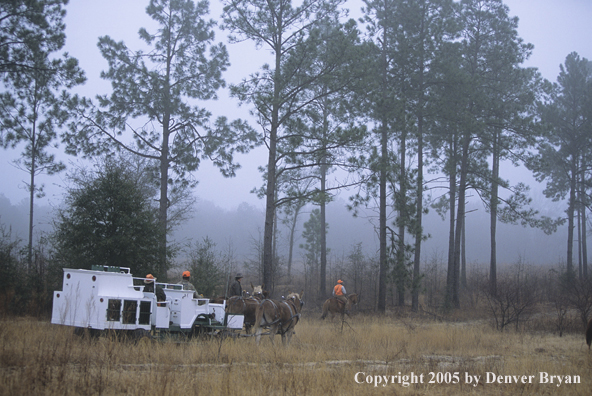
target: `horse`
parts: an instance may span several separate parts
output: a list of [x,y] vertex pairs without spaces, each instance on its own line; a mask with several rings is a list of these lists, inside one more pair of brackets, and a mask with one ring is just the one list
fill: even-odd
[[259,298],[251,296],[247,297],[237,296],[232,296],[227,300],[226,305],[226,312],[229,314],[240,314],[244,315],[244,320],[245,332],[250,335],[250,330],[255,322],[256,314],[256,310],[261,301]]
[[303,291],[300,294],[296,293],[290,293],[285,300],[273,300],[267,299],[262,301],[260,305],[257,307],[255,325],[253,330],[256,337],[257,344],[259,344],[263,327],[269,328],[270,339],[273,345],[275,334],[281,334],[282,338],[282,343],[285,345],[289,344],[291,337],[294,333],[294,329],[300,318],[300,314],[303,303],[302,299]]
[[321,319],[325,319],[328,313],[331,313],[331,319],[333,320],[336,314],[341,314],[342,318],[346,314],[349,316],[348,312],[352,306],[357,304],[359,301],[358,294],[353,293],[347,296],[347,303],[345,304],[340,300],[334,297],[327,299],[324,303],[322,307],[323,311]]

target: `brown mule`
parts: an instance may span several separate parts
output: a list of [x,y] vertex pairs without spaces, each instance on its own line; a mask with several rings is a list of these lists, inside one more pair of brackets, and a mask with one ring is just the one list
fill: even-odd
[[252,282],[251,284],[251,288],[253,289],[252,295],[256,298],[261,299],[259,300],[267,299],[269,294],[268,291],[264,290],[264,284],[257,286],[253,286]]
[[331,319],[333,320],[336,314],[344,315],[345,314],[349,315],[349,310],[355,305],[359,302],[358,294],[354,293],[348,295],[346,304],[334,297],[328,299],[324,302],[323,307],[323,311],[321,319],[325,319],[328,313],[331,313]]
[[244,315],[244,319],[245,333],[250,334],[251,327],[254,325],[256,316],[256,309],[260,303],[260,299],[253,297],[245,297],[233,296],[228,299],[226,305],[226,312],[229,314],[240,314]]
[[302,300],[303,291],[299,294],[295,293],[290,293],[285,300],[263,300],[257,308],[255,325],[253,330],[256,336],[257,345],[259,344],[262,331],[263,328],[268,328],[271,341],[273,343],[275,334],[281,334],[283,344],[288,345],[294,332],[294,328],[300,319],[300,314],[303,304]]

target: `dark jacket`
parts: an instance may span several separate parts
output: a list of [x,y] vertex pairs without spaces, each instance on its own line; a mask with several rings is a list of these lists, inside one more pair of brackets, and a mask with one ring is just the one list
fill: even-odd
[[241,283],[237,280],[236,280],[231,284],[229,292],[229,297],[236,296],[242,296],[242,288]]
[[[162,287],[163,286],[157,285],[156,288],[156,293],[157,301],[165,301],[166,299],[166,295]],[[147,284],[146,284],[144,288],[144,292],[153,293],[154,293],[154,283],[152,282]]]

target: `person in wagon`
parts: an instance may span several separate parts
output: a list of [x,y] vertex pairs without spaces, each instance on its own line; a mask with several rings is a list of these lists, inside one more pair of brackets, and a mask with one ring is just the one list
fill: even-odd
[[[344,307],[346,307],[348,301],[346,295],[346,290],[343,284],[344,283],[340,278],[335,286],[332,293],[334,297],[344,304]],[[345,312],[348,314],[347,309]]]
[[235,281],[231,284],[229,293],[229,297],[236,296],[242,296],[243,292],[242,289],[241,280],[243,277],[241,273],[237,273],[235,277]]
[[156,292],[155,291],[155,282],[156,278],[151,274],[147,274],[144,281],[145,285],[144,290],[144,292],[151,293],[156,293],[157,302],[165,301],[166,299],[166,295],[162,287],[163,286],[157,285],[156,288]]
[[182,274],[182,280],[179,284],[183,285],[183,290],[190,290],[194,291],[193,299],[194,298],[198,298],[198,295],[196,290],[194,286],[190,281],[190,275],[191,277],[190,271],[184,271]]

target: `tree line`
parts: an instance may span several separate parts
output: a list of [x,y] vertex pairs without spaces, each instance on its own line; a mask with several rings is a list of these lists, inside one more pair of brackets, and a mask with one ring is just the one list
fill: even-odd
[[[201,161],[210,161],[228,178],[240,167],[233,156],[264,144],[268,155],[258,194],[266,201],[260,261],[261,281],[273,292],[278,280],[278,221],[283,220],[292,231],[304,205],[319,206],[307,224],[305,249],[321,296],[327,295],[327,222],[325,208],[337,191],[348,188],[352,213],[363,207],[377,210],[379,244],[376,307],[380,313],[386,310],[388,284],[395,284],[396,304],[403,305],[410,290],[412,308],[417,311],[422,284],[422,243],[429,235],[421,220],[430,206],[449,219],[449,238],[444,306],[459,309],[461,285],[466,285],[466,267],[463,260],[466,204],[470,191],[477,194],[490,214],[490,260],[487,288],[497,296],[496,226],[499,221],[539,227],[548,232],[567,222],[566,273],[571,277],[587,277],[587,215],[591,175],[592,63],[573,52],[568,55],[555,84],[543,79],[536,69],[522,66],[534,48],[517,35],[518,20],[500,0],[364,0],[363,17],[358,21],[347,19],[343,0],[305,0],[293,5],[291,1],[226,0],[219,20],[209,19],[208,1],[150,0],[145,11],[156,24],[152,31],[142,27],[138,34],[148,50],[136,50],[109,36],[98,37],[98,48],[109,66],[100,76],[111,83],[111,94],[87,98],[74,94],[72,88],[85,82],[85,75],[71,55],[58,55],[66,40],[63,20],[68,0],[21,0],[0,4],[0,64],[4,89],[0,97],[1,146],[23,149],[18,165],[30,175],[30,219],[27,261],[29,269],[34,268],[33,202],[44,191],[34,178],[41,173],[54,174],[66,167],[50,150],[61,141],[66,153],[95,159],[104,166],[101,177],[72,176],[85,188],[68,191],[67,208],[59,212],[53,244],[62,265],[88,265],[90,251],[102,251],[92,258],[107,264],[120,262],[141,265],[164,281],[176,250],[166,237],[183,218]],[[248,40],[272,54],[272,62],[229,88],[232,97],[251,108],[253,122],[221,116],[214,120],[206,105],[226,84],[223,75],[229,65],[227,47],[214,36],[216,26],[228,33],[229,46]],[[567,199],[566,217],[548,219],[529,206],[528,186],[519,182],[513,186],[500,172],[501,162],[527,166],[539,181],[547,181],[545,195],[555,200]],[[96,193],[108,199],[130,188],[125,208],[97,208],[94,215],[103,219],[90,229],[93,200],[82,196],[103,181]],[[578,269],[574,268],[574,233],[577,228]],[[127,172],[118,162],[139,166],[140,173]],[[130,219],[111,215],[128,211]],[[288,279],[293,257],[288,257]],[[156,196],[157,208],[150,202]],[[333,173],[347,177],[329,177]]]

